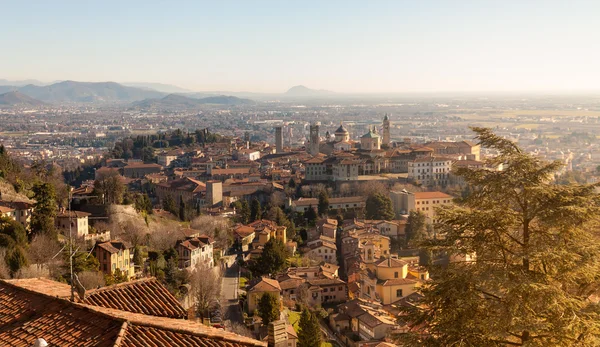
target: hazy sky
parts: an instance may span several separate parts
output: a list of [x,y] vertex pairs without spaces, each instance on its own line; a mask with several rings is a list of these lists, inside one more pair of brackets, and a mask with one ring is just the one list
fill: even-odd
[[600,90],[600,1],[505,0],[443,1],[410,0],[314,1],[252,1],[108,1],[22,1],[0,0],[0,78],[19,79],[102,81],[137,81],[170,83],[197,90],[219,90],[279,92],[299,83],[314,88],[347,92],[582,90]]

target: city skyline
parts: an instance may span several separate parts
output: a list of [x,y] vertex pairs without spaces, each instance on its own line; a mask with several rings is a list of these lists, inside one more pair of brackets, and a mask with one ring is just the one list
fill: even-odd
[[417,3],[397,2],[379,2],[375,5],[361,2],[341,2],[284,4],[276,2],[233,2],[222,4],[191,2],[163,5],[138,2],[90,4],[65,1],[55,4],[35,2],[34,11],[20,3],[5,4],[0,29],[7,34],[1,39],[3,50],[1,78],[12,80],[36,79],[48,82],[58,80],[166,83],[195,91],[211,90],[280,93],[295,85],[344,93],[466,92],[549,91],[598,91],[600,50],[594,45],[595,33],[600,32],[600,25],[594,17],[599,5],[589,1],[578,1],[565,4],[534,1],[523,4],[516,2],[490,3],[429,1]]

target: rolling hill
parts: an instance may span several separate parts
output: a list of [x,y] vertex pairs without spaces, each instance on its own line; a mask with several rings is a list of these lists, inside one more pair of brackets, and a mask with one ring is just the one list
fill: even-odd
[[232,96],[227,96],[223,95],[219,96],[213,96],[202,98],[192,98],[178,94],[171,94],[159,99],[147,99],[139,102],[135,102],[134,106],[145,108],[153,107],[172,108],[192,108],[208,104],[225,105],[229,105],[233,106],[237,105],[254,104],[255,102],[248,99],[244,99]]
[[22,93],[18,91],[12,91],[0,95],[0,105],[11,106],[27,106],[34,107],[46,105],[44,102],[40,101]]
[[114,82],[86,82],[64,81],[46,86],[27,85],[18,89],[22,93],[39,100],[56,103],[61,102],[122,102],[127,103],[152,98],[161,97],[166,94],[160,92],[138,88],[124,86]]

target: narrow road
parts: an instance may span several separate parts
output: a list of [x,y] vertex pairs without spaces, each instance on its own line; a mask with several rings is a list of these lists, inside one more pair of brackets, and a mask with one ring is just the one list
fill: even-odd
[[229,320],[233,323],[243,323],[243,316],[238,301],[239,286],[238,271],[238,265],[234,264],[228,269],[224,273],[222,280],[221,293],[222,311],[224,320]]

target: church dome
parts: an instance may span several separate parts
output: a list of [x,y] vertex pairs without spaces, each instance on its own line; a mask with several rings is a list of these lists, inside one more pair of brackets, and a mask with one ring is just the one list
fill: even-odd
[[369,131],[369,132],[361,137],[362,138],[378,138],[380,137],[377,133],[373,132],[370,128]]
[[347,134],[348,132],[348,131],[343,125],[343,123],[335,132],[335,134]]

